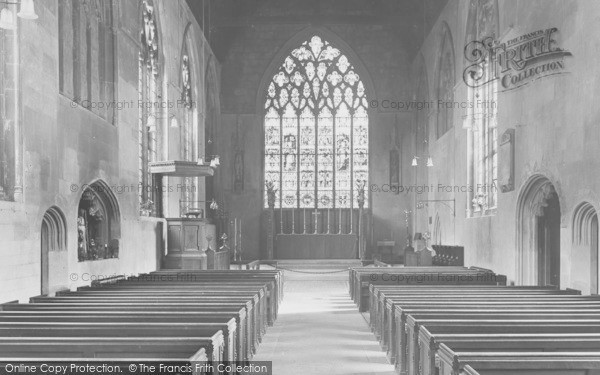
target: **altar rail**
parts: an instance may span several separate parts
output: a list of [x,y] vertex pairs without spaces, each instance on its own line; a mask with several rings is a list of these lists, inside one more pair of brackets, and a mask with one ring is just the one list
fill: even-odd
[[353,234],[358,235],[359,223],[359,209],[353,209],[342,208],[332,209],[296,209],[281,209],[275,210],[275,233],[279,235],[312,235],[316,234],[343,235]]

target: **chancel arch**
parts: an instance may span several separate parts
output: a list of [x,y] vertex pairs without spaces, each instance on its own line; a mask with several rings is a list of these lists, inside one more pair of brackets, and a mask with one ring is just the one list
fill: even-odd
[[598,217],[597,211],[590,202],[584,202],[578,205],[573,216],[572,229],[572,247],[570,259],[570,287],[582,290],[583,293],[598,294],[599,282],[599,278]]
[[80,262],[114,258],[119,258],[119,241],[121,237],[121,217],[118,202],[110,187],[103,180],[99,180],[87,186],[83,193],[78,204],[77,219],[77,229],[78,237],[77,241],[78,259]]
[[[359,222],[359,207],[366,208],[370,206],[366,189],[369,179],[369,96],[374,94],[373,86],[360,60],[345,43],[325,28],[308,28],[290,40],[266,70],[258,95],[264,136],[263,193],[263,207],[276,209],[275,233],[284,237],[276,238],[277,258],[354,258],[358,256],[356,245]],[[312,237],[316,242],[309,246]],[[299,235],[296,242],[294,235]]]
[[517,257],[516,261],[517,269],[516,273],[518,282],[523,285],[547,285],[560,286],[561,207],[558,194],[555,187],[549,179],[542,175],[533,175],[527,182],[521,190],[517,204],[516,230],[517,236]]

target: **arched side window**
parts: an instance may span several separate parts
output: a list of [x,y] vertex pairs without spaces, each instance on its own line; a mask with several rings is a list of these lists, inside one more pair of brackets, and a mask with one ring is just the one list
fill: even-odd
[[454,53],[450,31],[446,27],[443,36],[440,58],[438,63],[437,84],[437,92],[438,106],[436,132],[436,137],[439,138],[453,127],[454,85],[455,87],[455,68]]
[[154,211],[152,178],[149,169],[149,163],[157,161],[157,139],[159,112],[159,106],[153,105],[158,102],[160,95],[159,43],[157,26],[155,16],[155,7],[145,0],[142,6],[142,29],[140,34],[141,48],[139,59],[139,69],[138,94],[140,103],[139,112],[138,134],[139,138],[139,201],[141,210]]
[[115,63],[114,59],[115,39],[113,23],[113,6],[111,0],[60,0],[58,4],[59,52],[59,89],[61,93],[70,99],[100,116],[111,123],[114,123],[114,111],[112,107],[95,105],[94,101],[109,103],[114,100]]
[[[479,76],[474,78],[482,84],[468,85],[468,97],[471,104],[465,120],[465,127],[469,132],[469,149],[470,179],[469,184],[474,187],[470,200],[471,204],[470,213],[482,215],[493,214],[497,206],[498,186],[497,187],[498,171],[497,151],[498,147],[497,126],[497,107],[498,81],[495,75],[494,61],[490,58],[486,58],[482,63]],[[490,43],[497,39],[499,29],[497,0],[470,0],[465,46],[470,46],[473,42]]]
[[319,36],[314,36],[291,52],[270,82],[266,95],[264,124],[265,144],[264,169],[265,191],[264,206],[268,208],[267,195],[268,186],[272,184],[276,191],[275,208],[358,208],[357,186],[368,183],[368,128],[367,99],[364,85],[351,62],[341,51]]

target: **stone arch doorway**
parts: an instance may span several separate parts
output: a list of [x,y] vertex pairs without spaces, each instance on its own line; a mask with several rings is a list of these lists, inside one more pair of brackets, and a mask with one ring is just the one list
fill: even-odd
[[51,207],[45,213],[42,220],[40,245],[41,249],[41,295],[47,295],[54,291],[60,282],[56,276],[61,267],[61,257],[64,257],[67,247],[67,239],[66,220],[61,210],[56,207]]
[[544,176],[538,175],[531,178],[521,191],[517,205],[517,280],[520,285],[547,285],[560,286],[560,228],[561,214],[559,198],[553,184]]
[[573,218],[572,251],[570,260],[571,270],[571,283],[570,287],[581,290],[585,293],[598,294],[599,288],[599,238],[598,215],[596,210],[589,202],[583,202],[577,207]]
[[77,222],[78,230],[78,261],[89,261],[113,258],[118,258],[119,254],[120,224],[120,213],[117,200],[109,186],[104,181],[96,181],[85,189],[79,202]]

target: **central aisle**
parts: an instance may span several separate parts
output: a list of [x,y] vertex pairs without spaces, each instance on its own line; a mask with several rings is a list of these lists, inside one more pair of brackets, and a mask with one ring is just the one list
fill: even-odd
[[[384,375],[395,374],[393,367],[388,361],[363,317],[348,295],[348,271],[332,274],[303,274],[285,270],[285,294],[275,326],[269,328],[253,361],[273,361],[273,375],[359,374]],[[323,272],[328,270],[320,268],[311,271]],[[304,268],[299,268],[304,272],[312,270]]]

